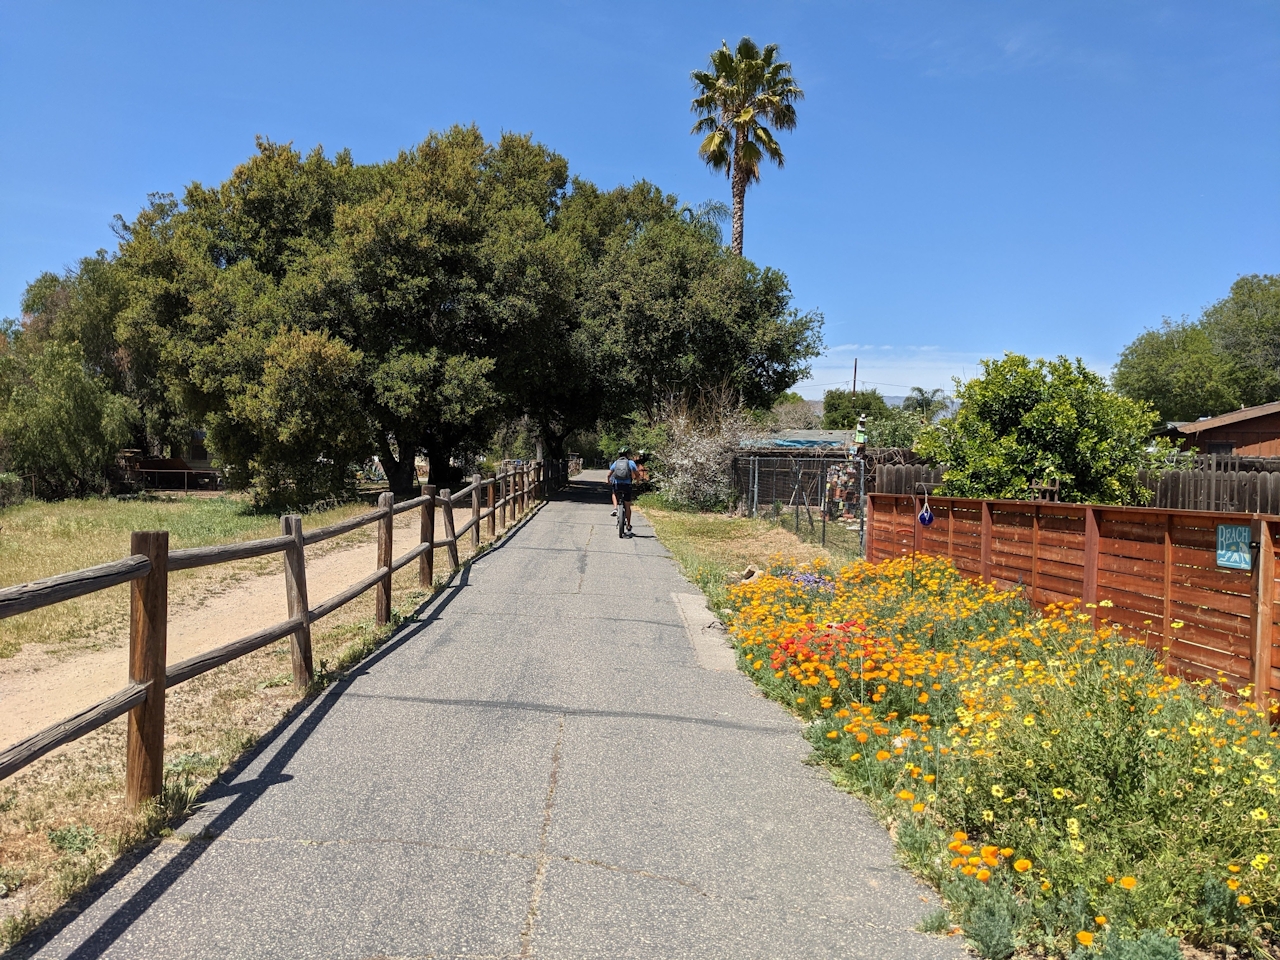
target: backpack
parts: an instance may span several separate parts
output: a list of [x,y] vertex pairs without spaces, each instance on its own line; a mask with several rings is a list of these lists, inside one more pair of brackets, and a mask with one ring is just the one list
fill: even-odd
[[610,479],[619,482],[630,481],[632,478],[630,464],[626,458],[619,458],[612,466]]

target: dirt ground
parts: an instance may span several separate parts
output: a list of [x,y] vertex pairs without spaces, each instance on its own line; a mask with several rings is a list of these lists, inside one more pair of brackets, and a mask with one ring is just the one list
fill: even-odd
[[[0,662],[0,747],[16,742],[114,693],[127,683],[127,633],[117,628],[90,645],[66,648],[29,644],[13,657]],[[274,557],[208,568],[198,577],[170,594],[167,661],[172,664],[252,633],[287,618],[282,558]],[[371,525],[333,545],[326,543],[307,548],[308,595],[312,606],[376,570],[376,536]],[[411,511],[396,518],[395,553],[401,555],[417,542],[418,512]],[[373,595],[369,592],[321,622],[327,628],[368,615]]]

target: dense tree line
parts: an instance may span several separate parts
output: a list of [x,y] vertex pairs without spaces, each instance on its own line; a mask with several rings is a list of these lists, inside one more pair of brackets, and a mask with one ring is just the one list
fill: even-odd
[[566,160],[528,137],[508,134],[488,143],[474,127],[454,127],[383,163],[357,165],[347,152],[305,154],[267,140],[219,186],[190,185],[180,199],[156,195],[133,220],[117,219],[118,248],[34,281],[0,345],[0,465],[47,476],[54,435],[35,441],[32,423],[67,421],[69,404],[89,447],[56,483],[42,479],[51,495],[93,489],[117,448],[129,444],[155,453],[178,448],[200,427],[231,486],[251,488],[261,503],[302,504],[349,490],[353,464],[377,453],[397,494],[410,492],[416,455],[428,456],[437,477],[484,450],[502,424],[524,421],[554,456],[574,431],[635,418],[652,421],[667,395],[726,385],[749,405],[767,408],[806,372],[820,348],[821,315],[794,310],[785,276],[726,251],[715,213],[691,209],[646,181],[608,191],[570,176]]
[[1206,308],[1196,321],[1165,319],[1159,328],[1145,331],[1125,348],[1111,376],[1115,387],[1129,398],[1148,401],[1165,421],[1189,421],[1246,406],[1280,400],[1280,275],[1247,275],[1233,282],[1228,296]]

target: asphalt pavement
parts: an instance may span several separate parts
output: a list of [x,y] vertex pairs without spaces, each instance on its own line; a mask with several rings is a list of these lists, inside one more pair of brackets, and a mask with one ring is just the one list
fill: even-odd
[[655,958],[940,960],[967,956],[960,943],[915,932],[937,898],[893,862],[891,840],[859,801],[833,788],[820,769],[802,763],[810,751],[796,722],[739,674],[700,597],[638,514],[633,538],[618,539],[600,473],[582,476],[432,600],[376,654],[266,738],[240,773],[212,789],[203,808],[170,840],[118,864],[69,913],[14,953],[45,958],[350,958]]

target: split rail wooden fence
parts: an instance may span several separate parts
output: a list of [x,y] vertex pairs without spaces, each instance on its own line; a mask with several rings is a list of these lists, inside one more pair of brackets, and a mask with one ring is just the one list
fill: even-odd
[[[927,527],[917,521],[923,502],[919,496],[869,495],[867,560],[875,561],[917,552],[949,557],[966,575],[1007,588],[1022,589],[1036,606],[1077,599],[1098,618],[1119,624],[1145,637],[1150,648],[1163,650],[1168,667],[1186,676],[1217,679],[1221,671],[1235,690],[1252,684],[1256,701],[1280,700],[1280,584],[1276,576],[1280,517],[1187,510],[928,497],[935,521]],[[1217,567],[1217,524],[1250,525],[1253,550],[1251,571]]]
[[[283,516],[281,536],[242,543],[169,550],[168,531],[133,532],[129,558],[0,590],[0,620],[129,582],[130,590],[129,684],[116,694],[0,752],[0,779],[6,778],[51,751],[127,713],[126,801],[131,809],[160,794],[163,786],[163,755],[166,690],[287,636],[291,638],[293,677],[297,689],[304,690],[314,681],[310,626],[366,592],[375,589],[375,618],[380,626],[390,621],[392,574],[417,560],[420,584],[429,589],[434,581],[434,551],[446,548],[451,574],[460,567],[458,543],[467,534],[473,548],[479,547],[482,522],[489,537],[516,522],[539,499],[568,483],[568,467],[563,461],[528,463],[498,475],[474,475],[470,484],[456,492],[424,485],[420,497],[394,504],[392,493],[381,494],[376,510],[318,529],[304,532],[301,516]],[[167,662],[168,573],[278,553],[283,554],[288,620],[172,665]],[[377,523],[377,570],[334,596],[312,606],[307,595],[305,547]],[[393,556],[394,516],[415,509],[420,513],[418,543],[399,558]],[[455,525],[455,508],[469,506],[470,517],[460,527]],[[437,507],[443,524],[442,537],[435,530]]]

